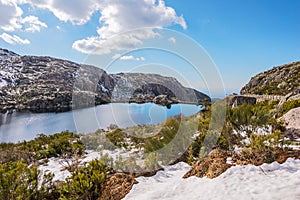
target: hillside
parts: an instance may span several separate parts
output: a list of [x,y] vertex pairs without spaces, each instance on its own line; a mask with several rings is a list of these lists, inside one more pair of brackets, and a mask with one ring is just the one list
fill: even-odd
[[285,95],[295,90],[299,87],[300,83],[300,61],[298,61],[275,67],[267,71],[260,73],[253,77],[251,79],[240,91],[241,94],[256,94],[260,95],[264,94],[269,95]]
[[81,107],[97,105],[112,102],[135,102],[139,103],[152,102],[170,107],[174,103],[182,102],[197,103],[206,98],[210,100],[208,96],[193,89],[187,88],[181,85],[175,78],[162,76],[154,74],[131,74],[122,73],[113,75],[109,75],[103,70],[93,66],[78,64],[70,61],[43,56],[22,56],[4,49],[0,49],[0,111],[5,112],[12,109],[25,110],[29,110],[35,112],[58,112],[70,110],[72,106]]

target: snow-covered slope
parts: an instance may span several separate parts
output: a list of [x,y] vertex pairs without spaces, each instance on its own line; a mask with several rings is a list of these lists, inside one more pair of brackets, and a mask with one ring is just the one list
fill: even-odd
[[285,163],[281,164],[274,162],[270,164],[264,164],[260,166],[247,165],[245,166],[235,166],[230,168],[220,176],[214,179],[191,177],[187,179],[183,179],[182,177],[191,167],[184,163],[179,163],[175,165],[166,167],[164,171],[158,172],[155,176],[149,177],[141,177],[137,178],[138,184],[134,185],[131,191],[124,199],[127,200],[134,200],[138,199],[147,200],[179,200],[184,199],[189,200],[224,199],[239,200],[262,199],[266,200],[283,199],[300,199],[300,160],[289,158]]

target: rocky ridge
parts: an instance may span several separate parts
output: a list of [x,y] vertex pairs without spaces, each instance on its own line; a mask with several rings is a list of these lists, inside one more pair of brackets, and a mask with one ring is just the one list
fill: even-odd
[[251,79],[240,91],[241,94],[256,94],[261,95],[265,94],[270,95],[286,95],[290,93],[299,88],[300,82],[300,61],[298,61],[275,67],[267,71],[260,73],[253,77]]
[[197,104],[205,99],[211,100],[208,96],[193,89],[182,86],[175,78],[169,77],[165,77],[155,74],[127,73],[114,74],[110,75],[103,70],[93,66],[78,64],[70,61],[44,56],[21,56],[5,49],[0,49],[0,111],[4,112],[15,109],[20,110],[29,110],[33,112],[58,112],[67,111],[73,108],[77,108],[98,105],[111,102],[133,102],[140,103],[151,102],[170,107],[172,104],[181,102],[186,103],[193,103]]
[[13,52],[6,49],[4,49],[0,48],[0,60],[9,58],[14,57],[20,56],[19,55]]

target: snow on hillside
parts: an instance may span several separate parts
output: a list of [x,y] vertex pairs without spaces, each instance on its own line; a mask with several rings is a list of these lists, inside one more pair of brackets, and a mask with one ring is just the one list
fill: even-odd
[[281,164],[274,162],[270,164],[264,164],[260,166],[247,165],[245,166],[235,166],[230,168],[220,176],[214,179],[191,177],[187,179],[183,179],[182,177],[191,167],[185,163],[178,163],[175,165],[165,167],[165,171],[158,172],[155,176],[149,177],[141,177],[137,178],[138,184],[134,185],[131,191],[123,200],[133,200],[137,199],[150,200],[170,200],[185,199],[190,200],[213,199],[241,199],[245,200],[250,199],[273,199],[300,199],[300,160],[289,158],[285,163]]

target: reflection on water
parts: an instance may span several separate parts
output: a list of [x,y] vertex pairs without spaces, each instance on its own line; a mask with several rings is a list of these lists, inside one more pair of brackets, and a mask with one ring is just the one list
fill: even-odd
[[11,114],[0,114],[0,142],[14,142],[33,139],[38,134],[42,133],[47,135],[67,130],[79,133],[87,133],[92,132],[100,128],[104,129],[111,124],[116,124],[121,128],[132,126],[139,124],[154,124],[162,122],[167,118],[181,113],[187,116],[191,115],[199,111],[201,107],[193,105],[176,104],[170,109],[152,103],[140,104],[135,104],[116,103],[112,104],[109,104],[61,113],[23,113],[15,112]]

